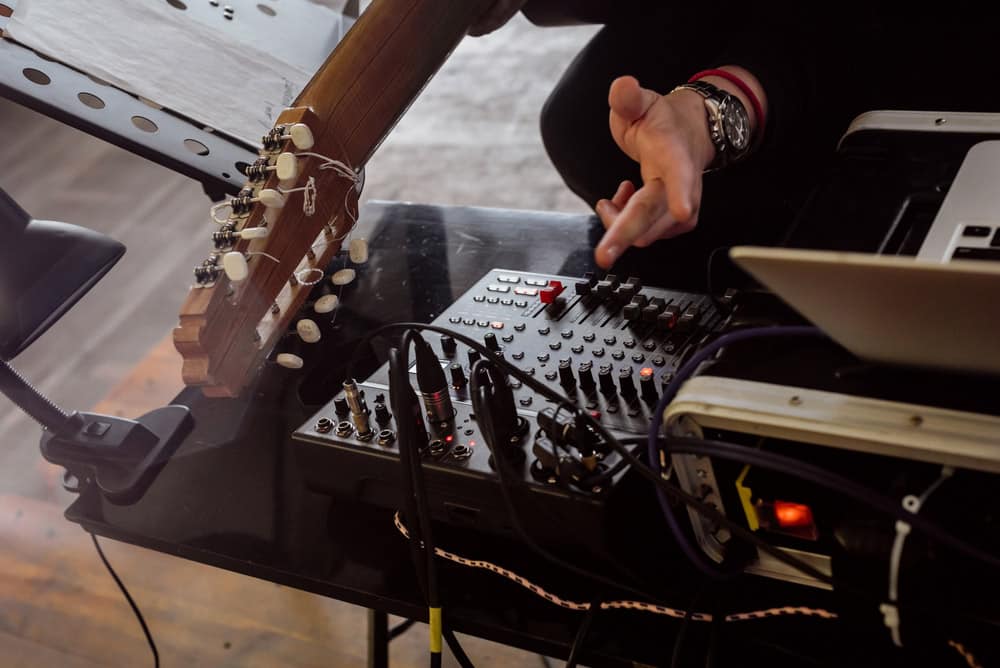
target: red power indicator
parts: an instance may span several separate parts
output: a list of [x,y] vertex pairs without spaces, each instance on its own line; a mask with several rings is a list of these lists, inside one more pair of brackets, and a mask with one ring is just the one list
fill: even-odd
[[451,443],[454,439],[454,435],[448,434],[450,435],[446,435],[444,439],[446,443]]
[[781,501],[775,501],[773,505],[773,512],[779,526],[783,528],[810,527],[814,525],[813,516],[810,507],[806,505]]
[[645,367],[640,370],[640,378],[651,378],[654,374],[654,369],[650,367]]

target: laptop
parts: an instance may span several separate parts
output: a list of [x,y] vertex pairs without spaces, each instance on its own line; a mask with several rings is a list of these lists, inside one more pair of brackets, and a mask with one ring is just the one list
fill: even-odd
[[[954,177],[936,211],[919,244],[914,244],[917,258],[944,263],[953,259],[1000,260],[1000,125],[1000,113],[904,110],[874,110],[859,115],[850,124],[838,143],[838,151],[845,152],[859,148],[863,154],[891,134],[903,137],[914,145],[928,145],[925,154],[914,149],[913,161],[920,167],[915,173],[925,180],[935,174],[953,173]],[[900,254],[912,254],[913,250],[897,249]]]
[[1000,375],[1000,263],[960,259],[943,262],[933,259],[846,252],[743,246],[730,249],[731,259],[799,313],[860,359],[886,364]]

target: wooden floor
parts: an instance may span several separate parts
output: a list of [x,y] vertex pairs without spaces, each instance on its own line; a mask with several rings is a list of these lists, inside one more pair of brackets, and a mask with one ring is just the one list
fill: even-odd
[[[168,337],[188,285],[191,265],[204,253],[208,236],[207,200],[199,185],[149,162],[6,101],[0,101],[0,185],[37,218],[69,221],[107,233],[126,243],[129,252],[114,270],[62,320],[14,362],[21,372],[60,405],[133,417],[170,400],[179,388],[179,362]],[[369,165],[365,198],[582,212],[586,208],[567,191],[546,160],[537,132],[537,116],[549,88],[593,30],[588,28],[538,30],[519,19],[492,37],[465,41]],[[137,622],[96,555],[88,535],[61,517],[72,497],[58,486],[60,471],[42,461],[37,449],[38,427],[4,401],[0,404],[0,666],[143,666],[152,664]],[[360,666],[365,664],[365,611],[345,604],[112,541],[102,541],[106,552],[145,613],[159,645],[163,666]],[[469,638],[465,646],[478,666],[541,666],[539,657]],[[426,665],[425,630],[419,627],[392,644],[393,666]]]

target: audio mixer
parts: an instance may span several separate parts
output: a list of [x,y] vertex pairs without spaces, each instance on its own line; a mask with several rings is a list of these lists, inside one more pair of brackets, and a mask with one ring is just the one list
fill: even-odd
[[[721,326],[723,318],[708,296],[643,286],[637,278],[611,275],[576,278],[493,269],[431,324],[474,339],[587,410],[617,437],[645,435],[658,398],[682,363]],[[400,475],[396,423],[389,406],[389,370],[386,364],[366,380],[340,393],[293,434],[307,481],[314,489],[398,509]],[[496,475],[471,403],[469,381],[472,366],[482,355],[448,335],[424,331],[422,336],[432,347],[447,381],[455,419],[441,422],[428,418],[429,445],[422,453],[432,510],[437,519],[502,532],[509,531],[508,513],[498,495]],[[567,516],[588,522],[598,521],[605,498],[620,475],[613,475],[618,455],[599,447],[586,467],[577,452],[571,415],[516,379],[509,378],[517,416],[509,431],[510,449],[523,451],[518,493],[533,495],[531,519],[541,521],[539,514],[555,518],[569,535],[575,532]],[[416,388],[416,365],[409,370]]]

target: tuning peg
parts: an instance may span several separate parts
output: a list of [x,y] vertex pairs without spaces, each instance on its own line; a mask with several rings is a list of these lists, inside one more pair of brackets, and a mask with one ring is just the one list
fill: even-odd
[[335,295],[331,294],[318,298],[314,305],[315,312],[321,314],[326,314],[335,310],[338,306],[339,298]]
[[298,158],[294,154],[287,152],[283,152],[277,156],[274,168],[279,180],[284,181],[297,179],[299,172]]
[[317,323],[309,319],[301,319],[296,324],[296,330],[301,339],[307,343],[317,343],[322,337],[321,331]]
[[312,132],[306,124],[302,123],[295,123],[286,129],[285,136],[290,137],[294,145],[300,150],[307,150],[313,147],[314,143],[314,137]]
[[299,369],[303,367],[305,361],[300,357],[290,353],[281,353],[276,356],[276,361],[280,366],[291,369]]
[[241,239],[248,240],[264,238],[268,236],[269,232],[268,227],[257,226],[259,227],[246,228],[236,233]]
[[367,240],[358,238],[360,239],[352,239],[349,245],[349,256],[351,261],[356,264],[363,264],[368,261],[369,253]]
[[267,151],[275,151],[279,149],[282,141],[290,138],[295,147],[300,150],[307,150],[313,147],[314,143],[314,137],[309,127],[303,123],[295,123],[290,125],[284,125],[273,128],[269,133],[262,138],[263,148]]
[[230,281],[239,282],[246,279],[248,272],[248,265],[247,260],[243,253],[236,251],[232,251],[223,255],[222,260],[223,268]]
[[281,208],[284,206],[286,199],[284,195],[278,191],[273,189],[262,189],[255,198],[251,198],[250,202],[259,202],[263,204],[267,207],[276,208]]
[[356,274],[355,269],[345,268],[334,273],[331,278],[331,282],[335,285],[342,286],[346,285],[354,281]]

